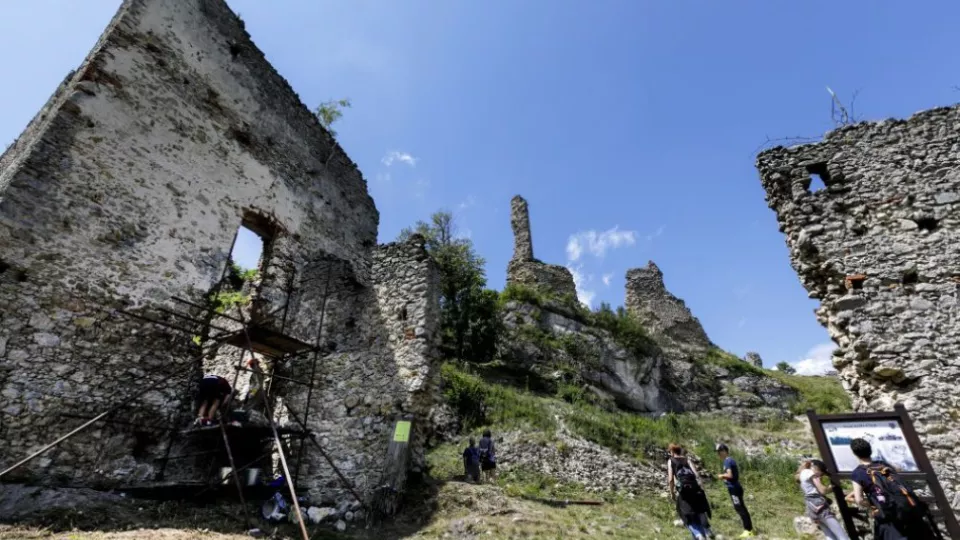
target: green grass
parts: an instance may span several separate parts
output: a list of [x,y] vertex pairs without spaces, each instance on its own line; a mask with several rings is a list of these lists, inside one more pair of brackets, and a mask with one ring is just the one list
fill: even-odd
[[[743,425],[723,415],[670,414],[655,418],[604,409],[589,402],[573,385],[561,385],[555,396],[539,394],[489,382],[450,363],[443,367],[444,395],[457,410],[466,411],[464,439],[488,426],[499,432],[520,429],[529,438],[553,443],[558,425],[555,414],[573,434],[641,461],[658,463],[665,458],[665,447],[673,441],[684,446],[703,463],[700,468],[714,512],[712,522],[717,533],[734,536],[740,532],[739,520],[722,483],[714,478],[720,472],[721,462],[713,450],[717,442],[731,443],[733,456],[738,462],[749,508],[760,533],[782,537],[794,537],[792,517],[803,513],[803,498],[793,478],[799,458],[781,453],[782,442],[788,439],[808,445],[797,452],[812,451],[812,443],[799,421],[776,419],[758,425]],[[516,519],[503,520],[501,514],[480,517],[484,527],[508,527],[511,537],[588,537],[601,526],[611,529],[613,538],[638,538],[655,526],[661,528],[660,538],[686,538],[688,533],[671,525],[676,516],[672,503],[658,492],[632,499],[621,493],[589,493],[579,484],[564,483],[548,475],[532,470],[502,469],[496,486],[470,487],[522,506]],[[461,456],[464,440],[439,446],[428,453],[428,464],[433,478],[448,479],[463,474]],[[473,507],[462,508],[448,501],[446,509],[425,532],[425,537],[443,536],[446,520],[478,515]],[[553,508],[524,500],[531,497],[553,499],[604,499],[604,507]],[[803,387],[809,397],[824,394],[835,397],[835,388],[825,383],[823,379]],[[760,454],[747,456],[737,442],[743,440],[765,441]],[[789,375],[788,383],[803,386],[806,378]]]
[[721,367],[729,371],[734,377],[746,375],[756,375],[770,377],[775,379],[797,391],[800,399],[790,405],[790,412],[796,415],[805,413],[807,409],[814,409],[820,414],[830,414],[849,411],[852,407],[849,396],[843,388],[838,378],[834,377],[817,377],[793,375],[776,370],[770,370],[759,368],[728,353],[719,349],[712,349],[705,356],[698,359],[699,361]]
[[852,404],[849,396],[842,386],[838,378],[834,377],[816,377],[792,375],[769,369],[766,374],[796,389],[800,395],[801,400],[791,406],[791,411],[795,414],[803,414],[808,409],[813,409],[820,414],[830,414],[851,411]]
[[500,429],[523,427],[553,431],[556,427],[556,422],[545,402],[531,393],[501,385],[487,383],[480,377],[463,371],[453,364],[447,363],[442,366],[443,393],[446,400],[458,413],[466,429],[473,429],[487,425],[496,425]]

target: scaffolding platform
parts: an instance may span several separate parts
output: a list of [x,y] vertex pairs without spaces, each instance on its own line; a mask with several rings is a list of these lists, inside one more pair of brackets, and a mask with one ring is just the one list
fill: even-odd
[[245,329],[228,335],[221,338],[223,343],[243,349],[250,347],[255,352],[274,358],[279,358],[289,354],[296,354],[311,349],[311,345],[285,334],[275,331],[268,327],[253,323],[249,323]]
[[[250,438],[272,437],[272,428],[268,425],[256,425],[244,424],[239,426],[226,424],[224,426],[228,436],[233,435],[249,436]],[[193,436],[220,435],[220,427],[218,423],[210,426],[196,426],[178,431],[182,436]],[[298,426],[287,426],[285,427],[277,426],[276,429],[278,435],[282,436],[286,435],[301,438],[310,435]]]

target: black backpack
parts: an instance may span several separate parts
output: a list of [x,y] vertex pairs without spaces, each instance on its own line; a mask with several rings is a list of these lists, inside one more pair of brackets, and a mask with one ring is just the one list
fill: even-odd
[[916,520],[922,520],[927,514],[927,505],[917,497],[913,490],[903,483],[892,468],[884,463],[873,463],[865,468],[871,482],[867,496],[875,507],[875,517],[883,521],[897,523],[906,523]]
[[673,458],[672,461],[674,471],[674,475],[677,480],[679,490],[690,489],[699,489],[699,486],[696,475],[686,458]]

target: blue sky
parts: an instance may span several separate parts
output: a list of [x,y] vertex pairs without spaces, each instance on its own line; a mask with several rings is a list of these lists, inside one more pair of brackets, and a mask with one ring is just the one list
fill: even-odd
[[[767,364],[826,358],[830,342],[792,268],[772,211],[767,208],[754,165],[755,151],[766,139],[791,136],[819,137],[831,128],[828,84],[846,101],[859,89],[855,110],[867,120],[901,116],[960,100],[960,59],[957,55],[960,3],[943,0],[912,4],[885,0],[777,2],[768,1],[494,0],[483,2],[399,1],[229,0],[260,47],[310,107],[326,99],[348,97],[354,102],[337,126],[342,145],[362,169],[381,214],[380,242],[391,241],[402,228],[440,208],[450,209],[486,260],[490,286],[500,289],[513,245],[508,218],[510,197],[521,193],[530,202],[535,254],[544,261],[570,265],[580,277],[583,296],[620,305],[625,269],[656,260],[671,291],[685,299],[715,342],[734,353],[760,352]],[[12,141],[68,71],[81,61],[119,4],[116,0],[6,2],[0,10],[0,71],[6,75],[0,89],[0,138]]]

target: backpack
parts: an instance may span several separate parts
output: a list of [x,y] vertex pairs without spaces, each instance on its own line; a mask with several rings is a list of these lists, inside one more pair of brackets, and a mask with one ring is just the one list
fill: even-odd
[[898,523],[906,523],[916,520],[922,520],[927,512],[927,505],[917,497],[913,490],[901,482],[894,470],[884,463],[873,463],[865,468],[871,482],[867,495],[876,508],[875,517],[883,521]]
[[697,477],[686,458],[673,458],[672,461],[674,471],[674,475],[677,480],[680,490],[689,489],[699,489],[699,485],[697,481]]

